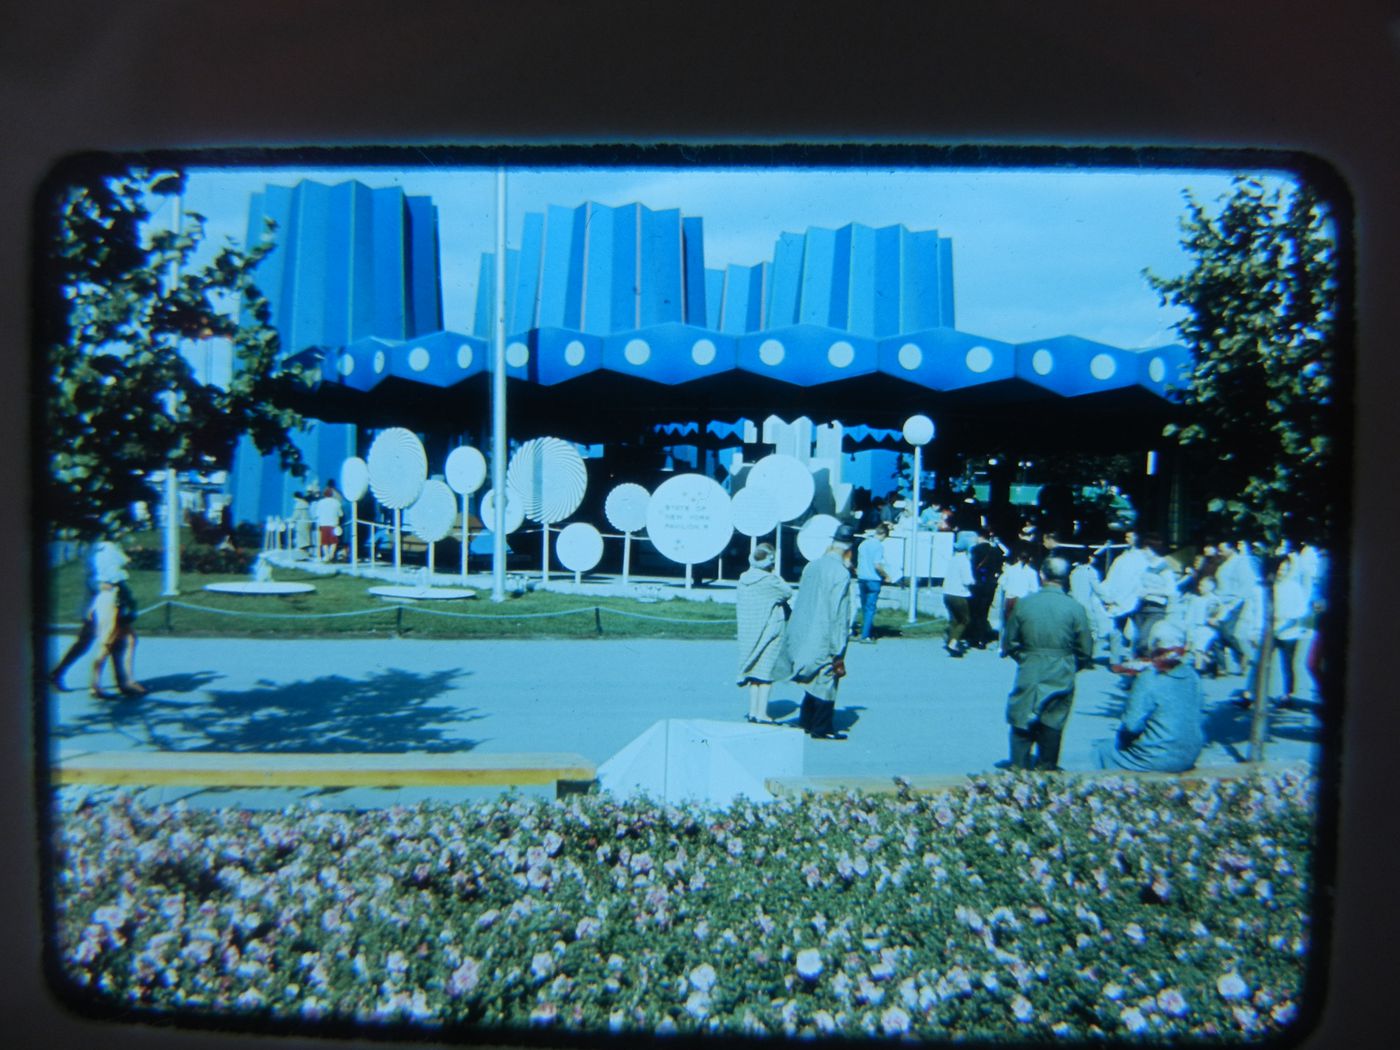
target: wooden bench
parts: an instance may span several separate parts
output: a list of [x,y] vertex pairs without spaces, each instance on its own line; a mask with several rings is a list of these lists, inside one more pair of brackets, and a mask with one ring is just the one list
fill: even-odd
[[[911,793],[920,794],[943,792],[967,786],[973,775],[996,776],[1001,770],[991,770],[984,774],[925,774],[896,777],[871,775],[776,777],[765,780],[765,787],[774,795],[799,795],[805,792],[820,793],[856,791],[860,793],[890,795],[900,793],[902,782]],[[1291,769],[1308,771],[1312,768],[1305,762],[1242,762],[1224,766],[1199,767],[1179,773],[1126,770],[1061,770],[1054,775],[1071,779],[1091,779],[1122,777],[1142,780],[1174,782],[1189,786],[1213,780],[1239,779],[1256,773],[1275,774]]]
[[58,785],[171,786],[270,788],[307,787],[453,787],[555,785],[559,795],[588,790],[596,779],[596,764],[575,753],[286,753],[127,750],[60,754],[53,768],[53,780]]

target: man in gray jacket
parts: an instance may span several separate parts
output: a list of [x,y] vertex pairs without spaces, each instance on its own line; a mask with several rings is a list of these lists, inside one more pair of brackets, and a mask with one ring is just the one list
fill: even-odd
[[1077,670],[1092,665],[1093,639],[1086,609],[1066,592],[1070,566],[1064,557],[1052,556],[1045,559],[1040,570],[1041,589],[1020,599],[1008,618],[1002,637],[1001,654],[1013,658],[1018,664],[1015,681],[1007,703],[1006,717],[1010,727],[1010,765],[1017,769],[1057,770],[1062,731],[1072,707]]
[[844,524],[837,529],[827,552],[804,567],[775,670],[775,678],[789,678],[803,687],[804,693],[798,724],[814,739],[843,740],[846,734],[836,732],[833,721],[838,683],[845,674],[844,658],[850,635],[851,614],[850,599],[852,528]]

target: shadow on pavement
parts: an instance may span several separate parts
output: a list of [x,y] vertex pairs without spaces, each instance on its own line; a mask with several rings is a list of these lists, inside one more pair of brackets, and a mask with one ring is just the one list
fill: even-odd
[[[1205,713],[1204,728],[1206,742],[1220,744],[1239,761],[1245,761],[1253,711],[1249,708],[1239,706],[1230,700],[1223,700],[1208,706]],[[1321,739],[1319,723],[1309,712],[1297,709],[1273,708],[1268,714],[1268,736],[1304,742],[1316,742]]]
[[840,708],[833,713],[833,725],[836,731],[845,733],[861,719],[857,712],[867,709],[863,706],[858,705]]
[[[471,750],[479,741],[454,735],[465,723],[485,718],[474,709],[432,701],[453,690],[455,678],[471,672],[448,670],[423,673],[389,669],[361,680],[330,676],[284,684],[266,683],[245,691],[200,690],[192,699],[166,700],[159,694],[173,692],[167,678],[150,681],[151,694],[142,698],[115,702],[55,728],[53,736],[59,738],[113,731],[129,736],[135,743],[175,750],[295,752],[457,752]],[[198,675],[169,677],[198,680]]]

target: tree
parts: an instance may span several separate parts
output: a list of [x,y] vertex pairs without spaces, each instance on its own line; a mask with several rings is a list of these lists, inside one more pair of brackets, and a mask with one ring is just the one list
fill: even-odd
[[1194,365],[1183,398],[1181,423],[1165,428],[1189,453],[1213,493],[1210,511],[1223,514],[1243,536],[1265,542],[1263,626],[1254,680],[1251,758],[1262,759],[1267,714],[1266,695],[1273,648],[1273,556],[1282,541],[1326,543],[1335,522],[1337,407],[1334,394],[1338,295],[1336,244],[1330,211],[1308,184],[1270,189],[1261,179],[1238,177],[1214,217],[1188,193],[1181,243],[1194,261],[1178,278],[1146,274],[1164,303],[1187,311],[1175,328],[1195,353]]
[[1187,311],[1175,329],[1194,351],[1195,362],[1182,399],[1182,421],[1165,428],[1207,472],[1217,497],[1209,505],[1245,533],[1276,547],[1281,538],[1318,543],[1327,541],[1335,520],[1333,463],[1338,420],[1334,396],[1337,295],[1336,248],[1329,211],[1308,185],[1269,189],[1260,179],[1240,177],[1214,217],[1188,193],[1181,241],[1194,263],[1177,278],[1146,274],[1165,304]]
[[[149,201],[182,192],[182,173],[137,169],[75,181],[58,192],[55,235],[41,257],[40,288],[51,300],[40,312],[40,344],[44,352],[44,436],[47,469],[41,473],[39,500],[54,536],[79,539],[114,537],[130,528],[129,509],[136,501],[157,499],[149,474],[166,469],[209,471],[228,467],[238,437],[247,432],[262,452],[279,454],[284,466],[300,473],[300,457],[289,436],[302,419],[278,400],[287,383],[297,380],[298,369],[279,370],[280,343],[267,301],[253,282],[255,268],[273,247],[271,222],[261,243],[246,252],[228,243],[203,265],[190,265],[203,237],[203,216],[188,212],[182,231],[166,229],[148,233]],[[190,339],[230,339],[234,354],[233,377],[226,388],[199,381],[181,349]]]

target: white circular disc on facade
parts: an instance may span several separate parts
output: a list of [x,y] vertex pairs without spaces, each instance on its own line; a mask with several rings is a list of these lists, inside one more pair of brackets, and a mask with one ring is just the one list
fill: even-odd
[[507,366],[518,368],[526,366],[530,358],[530,351],[526,344],[519,342],[514,342],[508,345],[505,355]]
[[659,552],[671,561],[682,564],[697,564],[718,556],[729,543],[733,533],[730,497],[718,483],[703,475],[688,473],[674,476],[661,484],[652,495],[647,508],[647,536]]
[[564,352],[565,363],[572,367],[577,367],[583,363],[585,359],[585,345],[580,341],[575,339],[570,341],[566,346]]
[[766,365],[775,366],[781,363],[785,356],[785,348],[781,342],[775,339],[767,339],[759,347],[760,360]]
[[770,499],[780,521],[789,521],[801,515],[808,509],[815,492],[815,483],[811,472],[806,465],[794,457],[776,453],[762,458],[750,469],[744,488],[753,487]]
[[429,351],[425,348],[421,347],[415,347],[410,352],[408,361],[410,369],[416,372],[420,372],[426,370],[430,363],[431,359]]
[[855,357],[854,347],[849,342],[839,341],[831,345],[827,354],[829,363],[834,367],[843,369],[849,367]]
[[1110,354],[1100,353],[1090,360],[1090,372],[1093,377],[1100,380],[1106,380],[1112,378],[1116,372],[1117,368],[1116,362]]
[[935,426],[932,420],[926,415],[918,414],[908,418],[903,426],[902,431],[905,440],[912,445],[921,446],[928,444],[933,438],[935,434]]
[[433,479],[425,483],[417,500],[404,512],[404,526],[417,538],[429,543],[437,542],[448,536],[459,515],[459,508],[456,495],[444,481]]
[[973,372],[980,374],[990,369],[994,362],[994,355],[988,347],[982,346],[974,346],[966,354],[965,361],[967,368]]
[[830,515],[818,514],[809,519],[799,530],[796,542],[799,551],[808,562],[815,560],[823,555],[830,546],[836,530],[841,523],[838,519]]
[[1047,349],[1042,348],[1035,351],[1032,357],[1032,368],[1038,375],[1045,376],[1053,370],[1054,360],[1052,353]]
[[[513,532],[523,524],[525,517],[518,498],[507,489],[504,530],[507,534]],[[479,516],[486,530],[494,532],[495,520],[495,510],[494,489],[488,489],[481,499],[479,507]]]
[[393,510],[407,508],[417,499],[427,477],[427,461],[423,446],[415,434],[404,428],[391,428],[379,434],[372,443],[368,459],[369,483],[376,500]]
[[1165,381],[1166,375],[1166,365],[1164,360],[1160,357],[1154,357],[1149,364],[1149,377],[1154,382],[1160,383]]
[[457,348],[456,360],[458,367],[465,370],[471,366],[474,358],[474,354],[473,349],[470,344],[463,343]]
[[916,370],[922,363],[923,356],[922,349],[915,343],[906,343],[899,349],[897,357],[899,365],[906,370]]
[[447,484],[458,494],[468,495],[478,490],[485,480],[487,469],[487,465],[483,454],[472,446],[459,446],[451,451],[446,459],[444,473]]
[[348,501],[355,502],[363,498],[369,486],[369,471],[366,462],[358,457],[350,457],[343,461],[339,474],[341,493]]
[[587,471],[581,456],[572,444],[557,438],[545,437],[526,442],[513,455],[507,469],[507,486],[519,501],[525,516],[534,521],[550,524],[564,520],[577,509],[587,488]]
[[624,348],[624,356],[629,363],[638,366],[645,364],[651,356],[651,348],[645,340],[639,339],[631,339]]
[[373,360],[373,367],[376,374],[382,373],[385,367],[386,359],[384,352],[381,350],[375,353]]
[[634,483],[623,483],[613,488],[605,500],[604,513],[612,527],[623,533],[637,532],[644,528],[647,522],[647,508],[652,495],[642,486]]
[[559,533],[556,543],[556,553],[559,560],[567,569],[577,572],[587,572],[594,568],[601,559],[603,551],[603,540],[601,535],[593,525],[577,522],[567,526]]
[[746,486],[732,497],[732,517],[735,530],[746,536],[755,537],[766,535],[774,531],[779,523],[777,510],[770,495],[752,486]]
[[355,362],[353,356],[348,353],[343,353],[338,357],[337,366],[339,373],[343,376],[348,376],[353,373],[355,366]]
[[707,366],[713,363],[717,355],[717,348],[711,340],[701,338],[693,344],[691,352],[692,359],[695,364],[702,366]]

